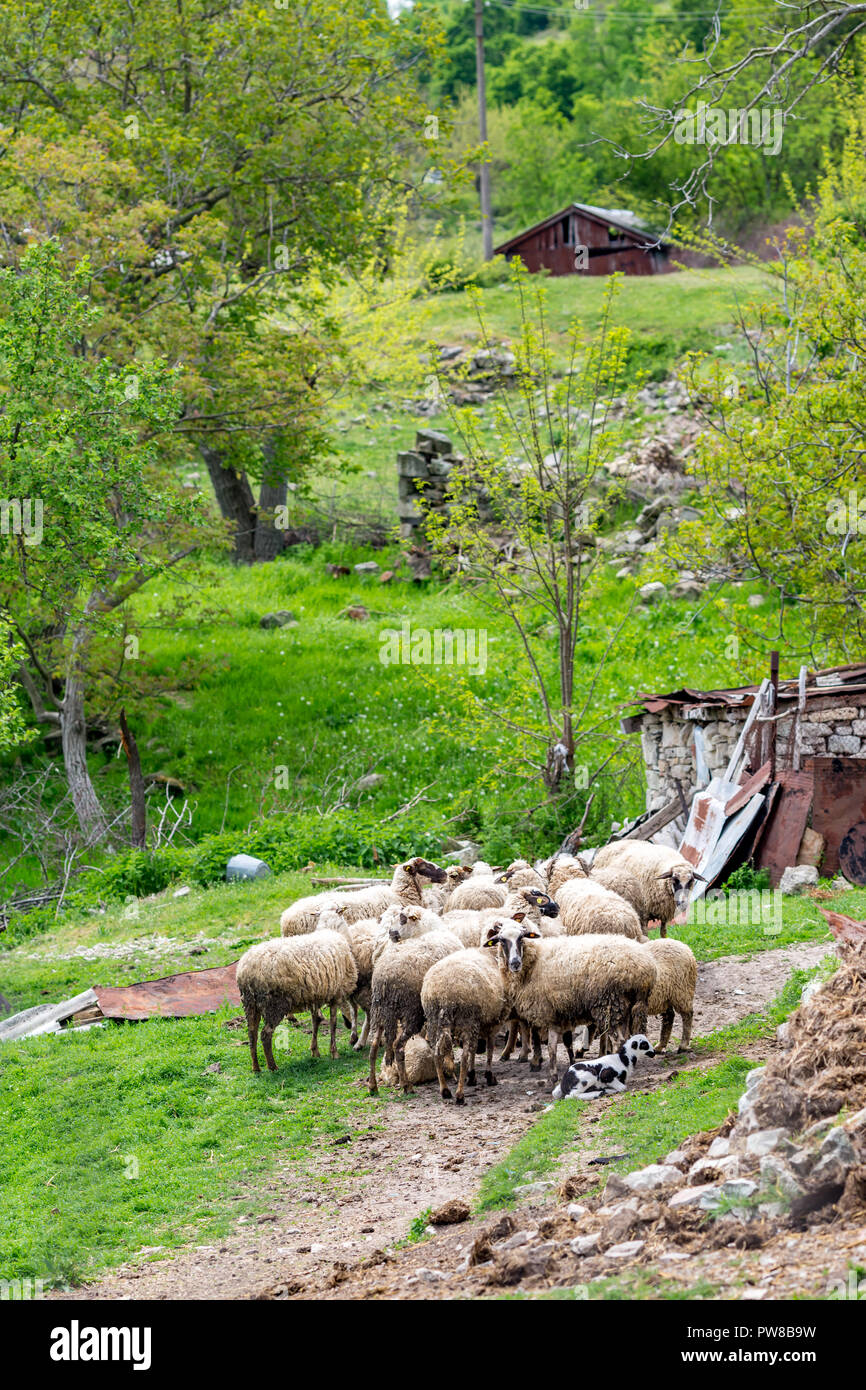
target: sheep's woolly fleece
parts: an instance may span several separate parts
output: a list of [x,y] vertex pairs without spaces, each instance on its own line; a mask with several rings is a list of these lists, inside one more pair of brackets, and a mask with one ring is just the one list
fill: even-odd
[[323,1005],[351,994],[357,984],[357,970],[350,950],[344,938],[336,932],[322,931],[299,937],[275,938],[252,946],[238,961],[236,980],[242,999],[253,998],[260,1007],[263,1000],[279,998],[285,1013]]

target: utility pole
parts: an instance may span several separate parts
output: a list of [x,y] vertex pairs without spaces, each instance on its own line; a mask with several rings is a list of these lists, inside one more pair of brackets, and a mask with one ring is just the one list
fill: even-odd
[[[483,0],[475,0],[476,71],[479,108],[479,133],[481,143],[487,144],[486,92],[483,20]],[[493,259],[493,230],[490,187],[490,169],[486,154],[480,166],[480,195],[483,245],[483,258],[485,262]]]

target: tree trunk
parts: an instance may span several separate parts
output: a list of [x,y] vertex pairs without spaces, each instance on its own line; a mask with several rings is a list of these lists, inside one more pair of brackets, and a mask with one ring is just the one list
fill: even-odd
[[87,763],[86,728],[84,713],[84,687],[77,674],[70,670],[66,680],[63,705],[61,711],[61,738],[66,777],[81,831],[90,842],[94,842],[108,831],[107,821],[92,784]]
[[255,557],[256,512],[254,498],[246,475],[224,465],[219,451],[209,446],[201,445],[201,452],[206,464],[222,516],[235,524],[234,559],[239,563],[252,563]]
[[277,507],[285,505],[287,494],[287,484],[285,478],[274,482],[263,481],[260,486],[258,510],[254,540],[254,552],[256,561],[271,561],[280,553],[284,544],[284,532],[274,525],[274,512]]
[[121,709],[119,715],[123,749],[127,758],[131,800],[131,842],[134,847],[143,849],[146,845],[146,812],[145,793],[139,752],[136,741],[129,728],[126,720],[125,709]]

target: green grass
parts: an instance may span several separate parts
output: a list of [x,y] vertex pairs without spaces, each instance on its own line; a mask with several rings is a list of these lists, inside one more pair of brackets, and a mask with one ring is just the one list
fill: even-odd
[[[237,1011],[226,1008],[218,1014],[183,1020],[158,1020],[3,1045],[4,1124],[0,1130],[0,1163],[4,1176],[0,1221],[1,1278],[33,1276],[72,1284],[146,1246],[163,1245],[168,1251],[188,1242],[205,1243],[233,1231],[239,1218],[267,1211],[267,1189],[304,1182],[313,1144],[320,1138],[341,1135],[362,1119],[366,1128],[375,1123],[379,1103],[347,1084],[368,1065],[350,1049],[344,1032],[338,1061],[310,1059],[308,1035],[284,1026],[275,1037],[279,1072],[251,1075],[245,1030],[226,1031],[221,1023]],[[291,1163],[290,1172],[273,1177],[278,1160]],[[223,1068],[218,1074],[204,1070],[215,1061]]]
[[631,1302],[641,1300],[690,1301],[718,1298],[718,1288],[705,1279],[687,1287],[673,1284],[649,1269],[629,1269],[616,1276],[591,1281],[587,1284],[547,1289],[536,1292],[517,1291],[497,1296],[497,1301],[626,1301]]

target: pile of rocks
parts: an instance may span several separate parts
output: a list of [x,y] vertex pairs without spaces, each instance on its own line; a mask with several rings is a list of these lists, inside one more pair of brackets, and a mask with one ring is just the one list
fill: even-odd
[[456,463],[462,462],[462,457],[454,452],[451,438],[435,430],[420,429],[416,433],[414,449],[397,454],[398,484],[398,511],[401,538],[413,540],[418,532],[423,539],[423,526],[427,510],[444,508],[446,501],[448,477]]

